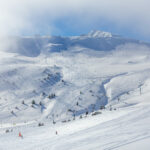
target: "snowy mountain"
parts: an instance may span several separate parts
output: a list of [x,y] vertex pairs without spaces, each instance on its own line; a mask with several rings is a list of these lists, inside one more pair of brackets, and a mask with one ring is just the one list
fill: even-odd
[[93,30],[89,32],[86,36],[87,36],[91,38],[93,37],[94,38],[112,38],[112,36],[115,36],[108,32],[98,31],[100,30],[96,31]]
[[128,43],[135,44],[144,45],[149,47],[150,45],[149,43],[145,43],[137,40],[125,38],[123,38],[117,35],[112,35],[111,33],[99,31],[92,31],[88,33],[89,34],[79,36],[71,37],[67,37],[53,36],[49,37],[49,36],[42,37],[38,36],[32,37],[16,37],[10,38],[10,41],[14,41],[12,42],[17,44],[13,44],[9,47],[8,47],[7,51],[18,53],[22,55],[33,57],[37,57],[38,56],[42,53],[57,52],[72,50],[74,50],[75,47],[78,47],[86,49],[90,49],[98,51],[108,51],[116,49],[116,47],[120,46],[121,45],[130,44]]
[[[39,150],[62,149],[67,150],[87,149],[91,150],[132,149],[137,149],[136,144],[139,149],[149,150],[150,132],[149,128],[150,118],[150,66],[150,44],[132,39],[124,38],[120,36],[105,32],[99,31],[92,31],[85,35],[70,37],[50,36],[52,37],[12,37],[7,41],[13,41],[5,51],[0,51],[0,144],[0,149],[5,150],[14,149],[35,149]],[[21,142],[18,136],[19,131],[23,134],[24,138]],[[44,126],[40,127],[37,125],[44,122]],[[10,132],[5,133],[6,129]],[[58,132],[57,136],[54,131]]]

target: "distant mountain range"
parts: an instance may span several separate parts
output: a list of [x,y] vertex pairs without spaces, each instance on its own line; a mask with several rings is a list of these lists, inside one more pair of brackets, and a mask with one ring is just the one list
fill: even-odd
[[44,36],[24,37],[13,37],[13,41],[17,42],[16,43],[15,46],[10,46],[7,50],[12,52],[16,52],[23,55],[33,57],[40,55],[42,53],[57,52],[69,50],[73,48],[73,47],[77,47],[86,48],[98,51],[107,51],[112,50],[121,45],[128,44],[128,43],[133,44],[144,45],[150,47],[150,43],[148,43],[133,39],[121,37],[122,36],[112,34],[108,32],[96,31],[92,31],[87,34],[82,35],[78,36],[65,37],[59,36]]

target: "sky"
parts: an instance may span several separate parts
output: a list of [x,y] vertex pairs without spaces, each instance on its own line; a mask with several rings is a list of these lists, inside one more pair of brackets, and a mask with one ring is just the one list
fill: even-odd
[[92,30],[100,30],[109,32],[121,35],[125,37],[133,38],[142,40],[150,42],[150,10],[149,8],[150,4],[150,0],[0,0],[0,36],[13,35],[23,35],[27,36],[34,35],[58,35],[67,36],[78,35],[86,33]]

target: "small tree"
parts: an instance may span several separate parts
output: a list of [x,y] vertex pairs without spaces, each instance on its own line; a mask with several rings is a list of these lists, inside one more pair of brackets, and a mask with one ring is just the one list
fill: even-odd
[[56,97],[55,93],[53,93],[47,97],[50,99],[52,99]]
[[44,92],[42,92],[42,96],[46,96],[46,93]]
[[80,94],[82,94],[84,93],[80,91]]
[[9,133],[9,130],[8,129],[4,132]]
[[40,126],[44,126],[44,123],[38,123],[39,128]]
[[32,100],[32,104],[34,105],[35,104],[35,100]]
[[82,119],[82,115],[80,115],[80,119]]
[[103,106],[100,106],[101,111],[102,110],[105,109],[105,106],[101,105]]
[[88,111],[86,111],[86,117],[88,115]]
[[53,119],[53,124],[57,124],[56,123]]
[[11,114],[14,114],[14,111],[12,109]]
[[19,109],[16,105],[15,109],[19,110]]
[[78,106],[79,104],[77,101],[76,105]]
[[41,107],[43,105],[41,101],[40,100],[39,104]]
[[68,108],[68,112],[73,112],[73,110],[69,109]]

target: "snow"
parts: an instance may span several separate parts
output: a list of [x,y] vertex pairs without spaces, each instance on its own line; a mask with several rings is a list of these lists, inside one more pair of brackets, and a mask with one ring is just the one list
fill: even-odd
[[[117,37],[111,36],[107,33],[100,31],[92,31],[90,37],[81,36],[75,37],[38,37],[18,38],[20,48],[0,52],[0,62],[1,66],[0,71],[0,150],[34,150],[90,150],[139,150],[143,149],[148,150],[150,146],[150,129],[149,125],[150,121],[150,61],[148,58],[150,57],[149,44],[144,44],[134,40],[124,39]],[[108,36],[113,44],[114,40],[118,40],[114,50],[114,43],[109,50],[106,43],[101,42],[107,41]],[[97,40],[98,37],[100,44],[105,44],[100,46],[98,44],[94,50],[93,43],[86,43],[89,39],[93,41]],[[23,135],[23,139],[17,137],[20,131]],[[39,127],[38,123],[44,123],[44,126]],[[123,47],[119,42],[126,43]],[[101,110],[102,105],[107,108]],[[92,115],[96,112],[100,113],[97,115]],[[36,104],[32,104],[33,99]],[[6,133],[7,128],[10,132]],[[54,93],[55,97],[51,97]],[[84,114],[88,111],[88,115]],[[99,49],[100,47],[105,49]]]
[[100,38],[111,38],[112,36],[112,34],[108,32],[98,31],[100,30],[96,31],[93,30],[89,32],[88,35],[89,37]]

